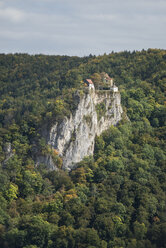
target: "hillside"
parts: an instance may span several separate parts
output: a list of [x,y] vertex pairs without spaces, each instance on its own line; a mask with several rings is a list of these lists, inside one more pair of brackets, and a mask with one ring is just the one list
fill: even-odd
[[[112,53],[108,55],[83,57],[54,56],[18,54],[0,55],[0,247],[8,248],[34,248],[38,247],[59,248],[85,248],[89,247],[108,248],[122,247],[133,248],[164,248],[166,243],[166,158],[165,137],[166,129],[165,124],[166,116],[165,97],[166,75],[166,50],[149,49],[148,51]],[[84,93],[82,83],[85,79],[91,78],[97,86],[101,72],[107,72],[115,81],[120,91],[124,116],[128,116],[129,120],[124,117],[116,126],[112,126],[95,138],[94,155],[85,158],[77,164],[76,168],[68,172],[60,169],[56,171],[48,171],[46,164],[40,164],[37,168],[35,159],[38,154],[46,155],[51,154],[57,167],[61,169],[62,159],[56,151],[51,150],[43,134],[45,129],[49,129],[56,123],[60,123],[76,111],[78,106],[78,98],[74,97],[78,91]],[[98,109],[102,114],[103,109]]]

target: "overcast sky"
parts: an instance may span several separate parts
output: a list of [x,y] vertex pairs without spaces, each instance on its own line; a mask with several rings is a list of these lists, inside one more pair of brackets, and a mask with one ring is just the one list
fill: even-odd
[[99,54],[109,53],[112,51],[135,50],[139,50],[151,48],[157,48],[166,49],[166,0],[0,0],[0,53],[10,53],[23,52],[33,54],[41,53],[45,54],[74,55],[82,56],[92,54],[98,55]]

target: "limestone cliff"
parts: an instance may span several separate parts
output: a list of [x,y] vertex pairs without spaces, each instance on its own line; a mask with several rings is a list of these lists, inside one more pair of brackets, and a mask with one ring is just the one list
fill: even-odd
[[[104,130],[108,129],[110,125],[115,125],[121,120],[122,116],[121,97],[119,92],[114,92],[110,90],[105,90],[96,91],[92,90],[82,94],[78,93],[79,99],[78,106],[75,112],[71,114],[69,118],[65,117],[63,121],[60,124],[56,123],[52,126],[47,135],[47,142],[50,146],[58,151],[60,156],[63,158],[63,169],[71,170],[75,164],[82,160],[86,156],[93,155],[94,149],[95,136],[101,134]],[[50,170],[56,169],[51,158],[45,157],[46,158],[39,157],[38,162],[46,163]]]

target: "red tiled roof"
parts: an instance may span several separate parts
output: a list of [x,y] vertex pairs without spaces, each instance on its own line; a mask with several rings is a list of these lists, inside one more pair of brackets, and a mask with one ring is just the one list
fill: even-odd
[[107,77],[106,80],[113,80],[113,78],[109,77]]
[[93,84],[92,80],[90,79],[86,79],[86,80],[89,84]]
[[111,78],[107,75],[106,78],[109,79]]

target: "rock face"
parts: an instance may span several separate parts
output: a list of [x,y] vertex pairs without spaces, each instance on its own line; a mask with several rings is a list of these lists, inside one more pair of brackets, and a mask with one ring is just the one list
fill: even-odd
[[[75,164],[79,162],[86,156],[93,155],[94,149],[95,136],[99,135],[110,127],[110,125],[115,125],[121,120],[122,116],[121,97],[119,92],[114,92],[110,90],[104,91],[97,91],[91,90],[89,92],[79,96],[79,101],[78,106],[74,114],[70,114],[70,118],[65,117],[63,121],[60,124],[56,123],[52,126],[47,136],[47,142],[50,146],[58,151],[60,156],[63,158],[63,164],[62,168],[66,170],[71,170]],[[52,159],[50,164],[49,159],[45,157],[45,163],[47,163],[48,168],[52,170],[57,168],[53,166]],[[44,158],[40,158],[40,162],[44,162]]]
[[5,159],[2,164],[5,165],[10,158],[14,156],[14,152],[13,154],[11,143],[7,143],[4,145]]

